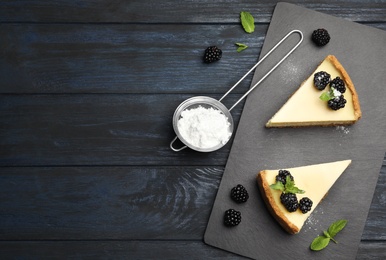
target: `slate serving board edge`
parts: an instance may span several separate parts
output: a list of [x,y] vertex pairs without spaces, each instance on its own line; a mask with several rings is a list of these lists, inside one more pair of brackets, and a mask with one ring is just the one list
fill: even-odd
[[[333,199],[325,199],[316,210],[313,221],[318,224],[314,231],[311,224],[304,227],[309,228],[294,238],[284,233],[270,217],[265,215],[260,224],[252,218],[261,216],[256,212],[256,207],[235,205],[230,202],[227,194],[234,183],[241,182],[251,193],[251,199],[248,204],[264,207],[258,199],[260,195],[255,184],[256,173],[258,169],[288,167],[348,159],[353,159],[353,163],[337,183],[337,187],[331,191],[329,197],[343,189],[343,193],[348,192],[345,187],[352,177],[364,178],[359,173],[367,172],[366,191],[360,191],[365,198],[358,220],[352,221],[356,231],[346,235],[352,237],[346,242],[340,243],[341,247],[337,250],[328,248],[316,256],[306,249],[297,251],[301,257],[305,256],[323,258],[333,255],[337,259],[355,258],[356,253],[384,156],[385,149],[384,133],[378,129],[385,129],[384,120],[385,114],[381,107],[370,108],[367,104],[380,102],[385,97],[377,82],[382,82],[384,76],[377,75],[378,64],[368,66],[358,67],[355,57],[345,55],[346,51],[336,44],[332,43],[326,49],[315,49],[309,39],[305,38],[300,50],[291,55],[278,69],[282,77],[276,77],[258,87],[247,99],[223,177],[205,234],[204,241],[208,244],[242,255],[254,258],[265,257],[269,259],[275,256],[265,240],[279,240],[288,241],[278,247],[287,248],[297,245],[304,249],[305,245],[335,217],[328,208],[335,204]],[[316,61],[320,60],[330,53],[336,55],[348,71],[354,82],[362,83],[360,77],[371,67],[374,76],[371,81],[376,87],[370,90],[359,87],[357,90],[361,99],[364,117],[357,125],[343,129],[332,128],[296,129],[277,129],[267,132],[263,126],[269,118],[285,101],[298,83],[312,72]],[[306,37],[320,19],[328,19],[327,25],[340,25],[336,27],[352,28],[373,38],[380,34],[379,39],[371,41],[372,52],[365,53],[379,62],[376,56],[386,57],[381,45],[386,38],[383,31],[346,21],[287,3],[277,3],[260,57],[291,29],[301,29]],[[253,222],[237,227],[237,231],[224,228],[221,224],[221,215],[230,206],[242,211],[244,222]],[[296,143],[301,137],[299,132],[303,133],[305,141],[316,136],[323,136],[321,143],[331,137],[336,141],[320,150],[336,149],[338,155],[327,155],[312,148],[311,144],[305,144],[304,148]],[[275,104],[271,106],[259,102],[276,94],[272,93],[272,85],[283,85],[283,75],[287,76],[286,82],[293,87],[285,90],[276,100]],[[261,239],[257,236],[243,236],[242,234],[256,234],[261,226],[269,227],[270,236]],[[283,146],[290,151],[290,156],[282,156],[283,151],[271,148],[284,141],[289,144]],[[264,65],[261,70],[256,71],[252,83],[256,82],[265,69]],[[362,48],[361,44],[352,43],[346,47],[350,50]],[[341,209],[342,216],[350,214],[350,207]],[[308,24],[300,23],[300,18],[314,20]],[[251,152],[266,153],[266,155],[250,156]],[[318,218],[317,212],[324,214],[325,220]],[[312,59],[307,58],[307,53],[314,53]],[[277,253],[276,257],[283,258],[283,254]],[[256,122],[255,127],[250,127],[251,122]],[[309,155],[310,151],[315,152],[314,156]],[[287,77],[290,71],[295,73]],[[263,140],[254,140],[263,136]],[[345,134],[346,129],[350,134]],[[296,148],[291,150],[291,145]]]

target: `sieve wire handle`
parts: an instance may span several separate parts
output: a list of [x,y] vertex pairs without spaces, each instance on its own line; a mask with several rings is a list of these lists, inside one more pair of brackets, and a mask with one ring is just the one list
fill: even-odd
[[219,100],[220,101],[226,97],[241,81],[245,79],[245,77],[251,73],[255,68],[273,52],[276,48],[292,34],[294,33],[298,33],[300,35],[300,39],[298,43],[268,72],[255,84],[228,110],[230,111],[241,101],[252,91],[267,77],[289,56],[301,43],[303,40],[303,33],[299,30],[292,30],[277,43],[270,51],[251,68],[241,79],[222,96]]
[[179,149],[173,147],[173,143],[177,140],[178,136],[177,136],[171,141],[170,146],[170,147],[173,151],[178,152],[186,148],[188,147],[186,146],[182,146],[184,147],[178,148]]

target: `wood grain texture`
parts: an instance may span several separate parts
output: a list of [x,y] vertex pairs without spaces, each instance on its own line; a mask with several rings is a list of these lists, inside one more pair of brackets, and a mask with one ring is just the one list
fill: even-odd
[[[2,204],[0,211],[0,240],[125,240],[184,239],[201,240],[205,230],[211,209],[223,172],[223,167],[186,167],[179,167],[2,167],[0,175],[0,200]],[[385,159],[380,175],[362,238],[365,241],[379,241],[386,240],[385,212],[386,204],[386,161]]]
[[[37,258],[41,259],[64,258],[117,258],[144,259],[159,259],[159,256],[164,256],[168,259],[181,259],[189,255],[196,255],[199,251],[200,258],[211,259],[248,259],[225,251],[208,246],[199,241],[171,241],[162,241],[63,241],[59,242],[51,241],[10,241],[8,242],[0,241],[0,249],[2,253],[3,259],[26,258]],[[358,253],[356,259],[373,260],[384,259],[386,256],[384,242],[370,241],[372,242],[362,242],[359,247]]]
[[359,246],[359,247],[356,259],[375,260],[377,260],[386,259],[386,250],[385,241],[366,241],[364,242],[362,241]]
[[[170,149],[169,144],[175,135],[172,125],[172,118],[175,110],[180,103],[193,95],[122,95],[118,94],[104,95],[80,95],[6,95],[0,96],[0,160],[0,166],[88,165],[225,165],[231,142],[221,149],[213,153],[198,153],[188,149],[176,153]],[[241,103],[232,112],[236,128],[243,104]],[[232,95],[226,98],[228,103],[233,104],[241,95]],[[214,94],[213,98],[220,98]]]
[[133,239],[137,240],[150,239],[180,239],[187,240],[191,239],[200,240],[203,235],[218,186],[221,179],[223,169],[215,167],[96,167],[7,167],[1,168],[0,181],[0,200],[2,205],[0,209],[0,240],[88,240]]
[[[238,23],[240,11],[249,11],[256,17],[255,21],[261,23],[269,23],[276,2],[268,0],[257,1],[253,0],[241,1],[233,0],[210,2],[204,0],[196,1],[185,1],[171,0],[158,2],[138,0],[126,1],[84,1],[80,2],[58,1],[37,1],[33,0],[15,1],[9,0],[0,2],[0,17],[2,22],[64,22],[125,23]],[[289,0],[285,2],[294,3],[318,11],[327,13],[354,21],[386,21],[386,8],[383,1],[370,0],[364,1],[336,0],[332,1],[323,0],[318,2],[302,0]]]
[[[10,241],[0,241],[0,250],[4,256],[14,256],[14,258],[25,259],[37,258],[42,259],[64,258],[69,259],[82,259],[86,258],[99,259],[159,259],[160,256],[164,256],[164,259],[176,260],[185,259],[190,255],[194,259],[227,259],[231,260],[242,259],[249,259],[231,253],[208,246],[199,241],[169,241],[164,241],[63,241],[59,243],[51,241],[25,241],[20,242]],[[358,251],[357,260],[377,260],[386,258],[385,248],[383,243],[361,243],[360,247]]]
[[[376,188],[368,215],[368,216],[362,236],[362,240],[373,240],[377,239],[386,241],[386,229],[379,228],[382,227],[386,227],[386,216],[385,212],[386,206],[386,153],[385,158],[379,175]],[[386,253],[386,247],[385,250]]]
[[0,251],[6,256],[14,256],[21,259],[28,258],[50,259],[57,258],[71,258],[81,259],[85,258],[96,259],[168,259],[173,260],[187,259],[247,259],[231,253],[208,246],[200,241],[186,241],[164,240],[162,241],[72,241],[54,242],[50,241],[4,242],[0,242]]
[[[134,94],[170,93],[223,94],[241,78],[257,61],[268,25],[257,25],[254,34],[246,34],[239,25],[196,25],[182,24],[160,25],[129,25],[116,24],[110,25],[48,24],[0,24],[0,82],[2,82],[0,93],[129,93]],[[223,57],[218,63],[204,64],[202,60],[205,47],[215,44],[223,50]],[[249,87],[253,75],[249,75],[234,91],[234,93],[245,93]],[[235,42],[242,42],[250,47],[244,51],[237,54]],[[369,24],[386,31],[386,24]]]
[[[257,26],[255,35],[247,35],[239,25],[128,25],[116,24],[112,25],[44,24],[1,24],[0,29],[0,81],[2,82],[1,93],[201,93],[224,93],[244,75],[257,61],[259,52],[263,43],[267,25]],[[220,62],[209,64],[203,62],[204,48],[215,44],[223,50],[223,57]],[[250,84],[252,74],[235,90],[238,94],[245,92]],[[248,45],[249,49],[237,54],[235,42],[242,42]]]
[[[170,151],[169,143],[174,136],[171,120],[175,107],[186,98],[197,95],[206,95],[218,98],[256,62],[276,3],[268,0],[184,1],[169,0],[165,1],[136,0],[126,1],[75,1],[5,0],[0,3],[0,259],[50,259],[54,258],[99,259],[245,259],[234,254],[205,245],[202,240],[208,219],[229,152],[231,143],[219,151],[208,155],[187,150],[177,153]],[[386,8],[384,1],[370,0],[319,1],[291,0],[289,2],[318,11],[386,30]],[[386,165],[384,161],[358,253],[357,259],[385,259]],[[208,66],[202,63],[202,51],[209,45],[219,45],[223,51],[222,61]],[[239,11],[249,11],[254,15],[256,27],[254,34],[246,34],[240,26]],[[250,76],[224,103],[230,105],[249,88]],[[243,104],[239,104],[232,112],[237,127]],[[250,48],[240,53],[236,52],[235,42],[246,43]]]

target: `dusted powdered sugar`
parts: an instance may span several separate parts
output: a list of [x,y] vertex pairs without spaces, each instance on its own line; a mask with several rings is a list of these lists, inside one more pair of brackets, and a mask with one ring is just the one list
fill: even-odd
[[225,144],[230,138],[232,134],[229,129],[230,123],[225,115],[219,110],[211,107],[207,108],[200,106],[196,107],[198,108],[186,109],[181,113],[181,117],[178,121],[177,126],[180,133],[182,137],[190,144],[197,147],[202,148],[211,148],[216,146],[220,144]]

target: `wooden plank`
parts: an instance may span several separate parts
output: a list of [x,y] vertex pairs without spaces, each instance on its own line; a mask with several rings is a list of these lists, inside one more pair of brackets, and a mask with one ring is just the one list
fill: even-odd
[[199,251],[199,259],[245,259],[234,254],[205,245],[202,241],[173,241],[75,241],[50,241],[22,242],[12,241],[8,242],[0,241],[0,250],[2,253],[2,257],[14,259],[28,259],[32,258],[45,259],[67,258],[85,259],[142,259],[179,259],[194,259]]
[[[199,255],[199,259],[246,259],[246,258],[206,245],[200,241],[177,241],[173,240],[171,241],[0,241],[0,249],[3,258],[8,259],[32,259],[30,258],[47,259],[65,258],[88,259],[151,259],[184,259]],[[361,242],[356,259],[359,260],[365,260],[386,259],[386,244],[384,241],[376,242],[372,241],[368,242]]]
[[[0,93],[172,93],[223,94],[241,78],[257,61],[266,33],[267,25],[257,25],[254,34],[246,34],[239,25],[207,25],[173,24],[165,25],[99,24],[95,25],[83,24],[0,24]],[[223,51],[223,57],[218,63],[204,64],[202,58],[205,47],[217,44]],[[234,92],[243,94],[249,87],[252,76],[245,79]],[[247,44],[249,48],[240,53],[236,51],[235,42]],[[386,23],[369,25],[386,30]]]
[[187,167],[55,167],[51,168],[31,167],[1,168],[0,179],[0,240],[50,240],[139,239],[202,239],[216,191],[222,175],[222,168],[216,167]]
[[[105,25],[53,24],[0,24],[0,78],[1,84],[0,93],[201,93],[224,93],[234,84],[257,62],[258,54],[263,43],[267,25],[256,26],[256,32],[253,36],[245,33],[239,25],[151,25],[111,24]],[[203,62],[204,49],[215,44],[223,50],[223,58],[217,63],[207,64]],[[252,75],[236,89],[236,93],[243,93],[248,89]],[[248,45],[249,49],[237,54],[235,42],[242,42]]]
[[[0,95],[0,166],[79,165],[224,165],[228,156],[231,140],[225,147],[211,154],[195,152],[189,149],[177,153],[171,150],[169,145],[175,134],[172,125],[172,119],[174,111],[181,102],[194,95],[125,95],[121,94],[101,95],[80,95]],[[232,112],[236,128],[243,104],[241,103]],[[232,95],[226,98],[226,104],[233,104],[241,95]],[[213,96],[215,98],[219,98],[218,94]]]
[[358,251],[356,260],[360,259],[371,260],[373,260],[386,259],[386,241],[361,241]]
[[[239,20],[239,15],[240,11],[250,11],[256,18],[256,22],[261,23],[265,23],[269,22],[276,3],[268,0],[261,1],[249,0],[241,2],[234,0],[224,2],[200,1],[192,1],[181,3],[177,0],[161,1],[161,2],[133,0],[131,1],[90,1],[74,2],[30,0],[24,1],[15,1],[9,0],[0,2],[0,12],[1,22],[90,22],[100,23],[102,22],[121,23],[133,23],[131,22],[144,23],[237,23]],[[289,0],[288,2],[297,4],[304,7],[323,12],[355,21],[385,21],[386,8],[383,2],[374,0],[360,1],[354,2],[349,0],[341,1],[336,0],[332,1],[309,1]]]
[[[223,167],[200,167],[180,166],[176,167],[0,167],[0,240],[125,240],[129,239],[136,240],[198,240],[202,239],[223,172]],[[373,201],[362,240],[372,240],[377,241],[386,240],[385,218],[386,214],[386,202],[383,198],[386,190],[386,161],[385,161],[379,178],[374,197],[381,199]]]

